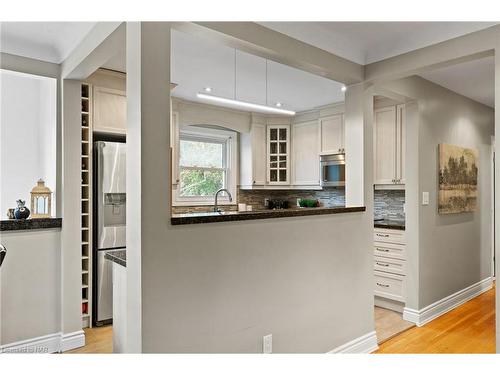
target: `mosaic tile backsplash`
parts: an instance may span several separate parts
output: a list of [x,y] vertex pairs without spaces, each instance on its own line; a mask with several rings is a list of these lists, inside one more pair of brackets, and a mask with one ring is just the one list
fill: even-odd
[[[321,206],[328,207],[345,206],[345,190],[342,188],[325,188],[321,190],[238,190],[238,196],[235,203],[244,203],[252,206],[252,210],[262,210],[266,209],[265,204],[265,199],[280,199],[288,201],[291,208],[297,207],[297,199],[301,198],[312,199],[318,199]],[[213,206],[178,206],[172,208],[172,213],[177,214],[199,212],[206,212],[212,210]],[[232,211],[238,209],[237,205],[220,205],[221,209],[227,211]]]
[[345,190],[342,188],[325,188],[322,190],[239,190],[238,197],[238,202],[252,205],[252,210],[260,210],[265,209],[265,199],[279,199],[288,201],[290,209],[297,207],[297,199],[301,198],[308,199],[318,199],[321,207],[326,207],[345,206]]
[[379,218],[383,218],[389,220],[401,221],[405,221],[404,205],[405,201],[405,190],[374,190],[374,217],[378,219]]

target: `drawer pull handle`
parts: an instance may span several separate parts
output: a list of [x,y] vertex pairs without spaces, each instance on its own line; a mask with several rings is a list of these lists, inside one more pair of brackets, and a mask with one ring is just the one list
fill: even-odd
[[376,235],[380,237],[384,237],[385,238],[389,237],[389,234],[381,234],[377,233]]
[[376,284],[381,287],[389,288],[388,287],[390,286],[387,284],[382,284],[377,282]]
[[389,264],[387,264],[376,262],[376,264],[380,266],[389,267]]
[[390,250],[389,249],[379,248],[377,246],[376,250],[378,251],[389,252]]

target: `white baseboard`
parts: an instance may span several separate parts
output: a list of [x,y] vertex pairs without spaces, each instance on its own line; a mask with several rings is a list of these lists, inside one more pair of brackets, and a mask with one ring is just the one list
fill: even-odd
[[0,353],[28,353],[41,354],[62,352],[74,349],[85,345],[85,335],[83,329],[69,334],[57,333],[42,336],[20,341],[0,346]]
[[85,346],[85,334],[83,330],[82,330],[67,334],[62,334],[61,337],[61,352],[63,352],[81,347]]
[[336,353],[367,354],[372,352],[378,349],[378,346],[376,333],[377,332],[373,331],[369,333],[357,338],[338,347],[327,353]]
[[457,292],[419,310],[408,308],[405,307],[403,313],[403,319],[414,323],[420,327],[461,305],[475,297],[491,289],[493,284],[491,276],[464,289]]

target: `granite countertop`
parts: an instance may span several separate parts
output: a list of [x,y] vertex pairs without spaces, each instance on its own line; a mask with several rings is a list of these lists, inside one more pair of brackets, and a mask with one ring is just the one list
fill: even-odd
[[405,221],[401,220],[402,221],[396,220],[385,219],[381,220],[375,220],[374,223],[374,227],[377,228],[392,229],[401,230],[405,230]]
[[105,251],[105,253],[104,258],[120,265],[126,267],[126,250],[122,249],[118,250],[109,250]]
[[0,220],[0,231],[5,231],[28,230],[33,230],[55,228],[62,228],[62,218],[36,218],[34,219],[26,219],[18,220],[16,219]]
[[176,214],[172,215],[171,220],[172,225],[194,224],[220,222],[266,219],[275,218],[304,216],[323,215],[344,213],[357,212],[362,212],[366,210],[366,208],[362,206],[358,207],[338,207],[296,208],[284,209],[240,212],[236,211],[229,211],[221,213],[212,212],[198,213]]

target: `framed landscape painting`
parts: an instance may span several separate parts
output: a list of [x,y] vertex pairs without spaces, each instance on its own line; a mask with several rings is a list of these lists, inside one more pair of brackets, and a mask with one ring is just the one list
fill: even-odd
[[477,203],[478,165],[478,154],[477,150],[446,144],[439,144],[439,183],[438,212],[441,214],[449,214],[475,211]]

